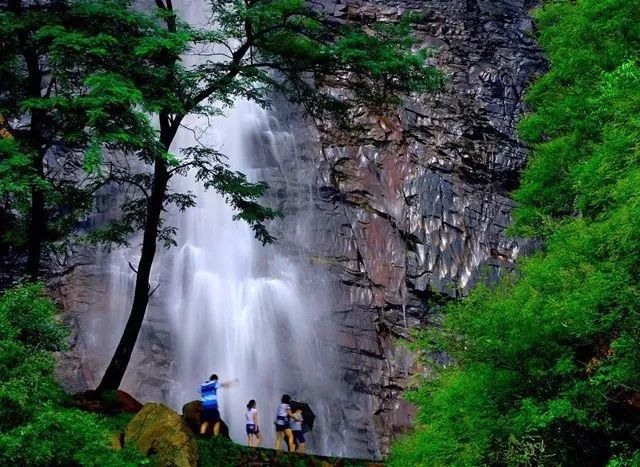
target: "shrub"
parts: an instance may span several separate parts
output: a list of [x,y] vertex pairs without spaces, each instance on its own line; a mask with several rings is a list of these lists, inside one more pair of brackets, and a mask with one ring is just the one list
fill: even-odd
[[55,361],[51,352],[63,349],[67,329],[55,319],[56,306],[45,294],[42,286],[37,284],[21,285],[6,291],[0,297],[0,465],[49,466],[115,466],[140,465],[147,462],[141,455],[131,449],[115,450],[111,447],[114,422],[67,406],[68,398],[53,377]]

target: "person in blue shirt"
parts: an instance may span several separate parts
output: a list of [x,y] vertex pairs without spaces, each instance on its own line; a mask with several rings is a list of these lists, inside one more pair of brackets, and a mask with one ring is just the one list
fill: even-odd
[[218,390],[223,387],[228,387],[239,381],[237,378],[231,381],[220,383],[216,374],[212,374],[208,381],[204,382],[200,387],[202,407],[200,417],[201,425],[199,434],[204,435],[208,429],[209,423],[213,424],[213,435],[217,436],[219,432],[221,418],[220,417],[217,393]]

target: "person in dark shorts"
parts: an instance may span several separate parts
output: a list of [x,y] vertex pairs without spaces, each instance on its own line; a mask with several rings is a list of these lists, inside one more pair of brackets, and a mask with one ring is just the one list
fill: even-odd
[[291,398],[288,394],[284,394],[281,399],[281,403],[277,410],[275,422],[276,436],[275,450],[281,450],[281,444],[284,437],[289,451],[294,451],[293,440],[293,435],[289,425],[289,418],[291,415],[291,409],[289,405]]
[[239,380],[236,379],[225,383],[219,383],[217,374],[212,374],[209,380],[202,384],[200,390],[201,394],[202,408],[200,415],[201,424],[200,431],[201,436],[205,434],[210,424],[213,424],[213,435],[217,436],[219,432],[221,416],[220,417],[217,393],[218,389],[230,386]]
[[247,405],[246,420],[246,430],[247,436],[248,446],[253,447],[258,447],[261,445],[262,439],[259,429],[258,422],[258,418],[255,400],[251,399]]
[[302,415],[302,409],[300,408],[295,410],[292,414],[290,418],[290,426],[292,433],[295,445],[295,449],[297,452],[304,453],[305,451],[305,439],[302,427],[303,418]]

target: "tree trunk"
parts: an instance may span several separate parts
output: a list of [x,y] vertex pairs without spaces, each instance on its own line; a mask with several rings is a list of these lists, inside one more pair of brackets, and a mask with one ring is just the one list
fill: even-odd
[[[47,223],[44,194],[40,188],[33,187],[31,191],[31,201],[28,232],[26,273],[30,280],[36,282],[39,277],[43,241]],[[36,171],[38,177],[42,179],[44,177],[43,168],[43,156],[36,154],[33,162],[33,166]]]
[[[109,365],[96,391],[99,394],[107,390],[117,390],[121,383],[128,365],[142,325],[149,299],[150,287],[149,283],[151,268],[155,257],[158,232],[168,182],[170,177],[166,163],[159,154],[155,159],[153,188],[148,204],[141,256],[138,266],[133,302],[130,315],[121,339]],[[171,119],[168,111],[162,111],[159,116],[160,132],[160,141],[167,152],[185,115],[175,115]],[[173,8],[170,0],[155,0],[158,7],[172,13]],[[172,32],[176,32],[176,24],[174,15],[170,15],[165,18],[168,30]],[[168,56],[166,60],[175,62],[180,57],[174,56]]]
[[[40,187],[34,182],[31,191],[31,201],[27,239],[27,257],[26,273],[31,281],[37,281],[39,277],[43,243],[47,226],[47,214],[45,208],[45,195]],[[44,158],[46,154],[46,147],[43,135],[45,114],[41,109],[32,109],[30,117],[29,146],[33,153],[32,167],[39,182],[44,179]],[[43,79],[42,71],[40,67],[40,56],[36,49],[28,45],[28,37],[21,32],[20,39],[23,49],[23,54],[28,75],[28,91],[30,96],[34,98],[41,98]]]
[[[155,159],[153,185],[151,195],[148,201],[141,256],[137,271],[134,298],[129,318],[122,336],[109,365],[96,391],[99,394],[107,390],[117,390],[121,383],[128,365],[140,331],[149,300],[150,286],[149,282],[150,274],[156,251],[158,232],[168,182],[170,178],[165,160],[160,155]],[[161,114],[160,118],[161,134],[161,140],[164,146],[168,150],[177,130],[172,128],[166,114]]]

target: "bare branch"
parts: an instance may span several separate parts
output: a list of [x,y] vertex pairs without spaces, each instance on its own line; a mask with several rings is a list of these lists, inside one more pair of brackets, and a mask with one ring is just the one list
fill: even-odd
[[[152,298],[151,297],[159,287],[160,285],[160,283],[158,283],[154,289],[148,294],[148,298]],[[150,289],[150,286],[149,287]]]

